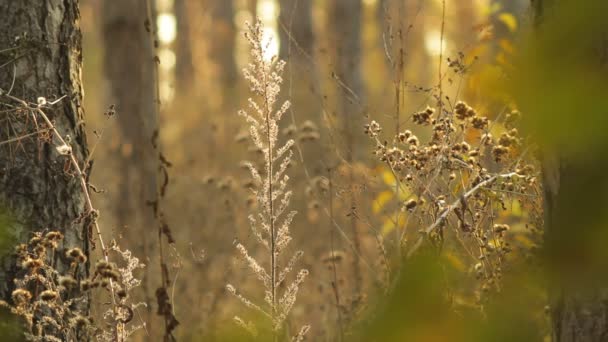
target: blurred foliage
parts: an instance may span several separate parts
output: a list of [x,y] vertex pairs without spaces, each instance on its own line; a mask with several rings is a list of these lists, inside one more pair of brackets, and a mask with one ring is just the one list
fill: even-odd
[[528,35],[517,58],[516,70],[508,87],[523,111],[527,113],[528,127],[545,147],[571,153],[589,153],[588,148],[599,150],[607,147],[608,137],[606,133],[608,129],[608,66],[606,54],[607,50],[605,36],[608,29],[605,15],[608,10],[608,1],[560,1],[552,5],[552,1],[546,1],[545,8],[538,19],[541,24]]
[[356,340],[367,341],[541,341],[547,333],[546,320],[543,310],[543,293],[541,279],[533,275],[538,273],[531,269],[522,270],[505,281],[501,292],[484,304],[482,312],[475,308],[463,308],[455,309],[454,298],[446,294],[446,279],[457,275],[460,270],[447,268],[439,262],[430,252],[411,259],[404,263],[401,277],[397,282],[392,296],[378,304],[379,311],[372,313],[372,319],[366,324],[359,327]]
[[576,284],[582,288],[591,289],[608,282],[604,271],[608,265],[608,252],[603,243],[608,237],[608,176],[606,172],[608,161],[606,150],[608,144],[608,67],[606,34],[608,30],[605,15],[608,10],[608,1],[545,1],[544,6],[537,8],[536,26],[523,43],[516,64],[516,70],[508,88],[526,115],[528,129],[540,143],[545,167],[546,190],[550,195],[548,204],[550,219],[550,229],[546,244],[548,263],[552,276],[560,283]]
[[10,252],[13,245],[14,247],[14,242],[12,236],[8,230],[9,225],[13,219],[7,210],[0,206],[0,255],[4,255],[7,251]]
[[[0,335],[3,341],[23,341],[24,339],[22,331],[19,327],[19,320],[16,316],[12,315],[8,309],[3,306],[0,306]],[[12,251],[12,246],[14,246],[14,242],[12,236],[8,230],[11,222],[13,219],[7,210],[0,206],[0,257],[3,257]]]

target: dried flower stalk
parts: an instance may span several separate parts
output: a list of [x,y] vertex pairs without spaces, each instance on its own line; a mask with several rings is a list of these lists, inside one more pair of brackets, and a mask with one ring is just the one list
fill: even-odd
[[[265,47],[262,40],[262,27],[259,21],[254,24],[247,24],[248,31],[244,34],[251,47],[251,62],[244,70],[244,75],[250,85],[250,89],[257,99],[249,98],[249,110],[240,110],[239,115],[243,117],[250,126],[249,133],[255,147],[263,153],[264,165],[259,168],[250,163],[246,164],[254,182],[260,186],[252,190],[258,204],[258,212],[249,216],[252,231],[257,240],[268,252],[270,265],[267,269],[250,255],[244,245],[237,243],[237,249],[246,262],[248,266],[263,284],[265,289],[265,308],[255,304],[238,293],[233,285],[227,285],[227,289],[249,308],[271,319],[272,329],[276,340],[289,313],[295,302],[298,290],[308,273],[305,269],[300,270],[292,283],[287,286],[283,294],[279,294],[279,287],[293,269],[298,259],[304,254],[298,250],[280,271],[279,258],[285,250],[292,238],[289,233],[289,227],[297,212],[288,210],[292,193],[287,188],[289,178],[286,174],[293,154],[291,148],[295,143],[291,139],[281,145],[278,140],[279,124],[282,117],[289,108],[290,102],[286,101],[278,108],[277,102],[283,80],[281,76],[286,63],[275,58],[268,60],[263,59]],[[252,324],[235,317],[236,322],[251,332],[255,331]],[[308,329],[303,329],[298,335],[301,340]]]

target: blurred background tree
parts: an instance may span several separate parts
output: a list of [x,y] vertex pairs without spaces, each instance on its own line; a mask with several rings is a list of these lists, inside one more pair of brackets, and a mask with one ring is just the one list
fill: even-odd
[[[104,68],[109,87],[107,102],[113,106],[121,133],[121,145],[117,154],[120,172],[118,200],[114,204],[115,217],[120,233],[129,241],[132,252],[144,256],[153,256],[152,250],[155,244],[151,234],[157,226],[152,204],[156,200],[157,190],[158,156],[156,146],[159,132],[158,109],[160,99],[158,97],[155,44],[157,44],[153,9],[147,1],[123,1],[118,4],[102,2],[104,49]],[[144,282],[144,293],[141,299],[148,304],[147,320],[153,328],[152,319],[153,287],[150,270],[153,265],[148,265]],[[149,233],[142,234],[141,228]]]

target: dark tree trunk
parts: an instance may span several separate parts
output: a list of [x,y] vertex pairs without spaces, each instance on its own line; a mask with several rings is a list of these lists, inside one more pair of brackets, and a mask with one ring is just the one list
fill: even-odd
[[[20,111],[8,114],[16,104],[3,95],[11,89],[11,96],[34,103],[42,96],[49,102],[64,96],[63,100],[54,105],[42,107],[62,136],[71,143],[72,152],[82,168],[88,154],[83,120],[81,72],[82,60],[78,0],[0,0],[0,87],[3,93],[0,98],[0,141],[5,142],[10,139],[23,136],[45,127],[44,121],[32,111]],[[58,154],[56,137],[45,141],[34,135],[15,142],[0,145],[0,204],[12,217],[7,228],[10,234],[23,243],[34,231],[57,230],[65,234],[65,239],[58,249],[78,247],[88,254],[88,234],[84,221],[78,219],[85,211],[85,198],[77,176],[66,167],[69,156]],[[0,298],[9,302],[14,285],[15,268],[13,259],[4,257],[0,270]],[[66,270],[69,262],[58,255],[56,262],[59,270]],[[80,268],[79,277],[86,276],[84,268]],[[34,115],[38,121],[34,122]]]
[[[608,283],[605,276],[606,266],[604,247],[596,245],[598,240],[604,241],[607,234],[605,209],[608,205],[608,176],[606,172],[608,165],[608,158],[602,151],[593,149],[573,154],[566,149],[554,148],[545,150],[542,160],[545,213],[545,246],[550,277],[551,313],[554,342],[589,341],[608,341]],[[598,72],[605,72],[608,49],[605,38],[608,34],[608,25],[600,32],[582,32],[588,37],[581,37],[593,45],[592,51],[578,51],[588,60],[578,61]],[[565,22],[569,19],[563,10],[558,11],[558,7],[573,2],[557,0],[533,0],[532,4],[535,24],[540,33],[544,28],[544,23],[550,21]],[[598,118],[594,115],[606,115],[599,112],[586,114],[590,117],[589,125]],[[588,48],[584,44],[571,44],[570,49],[579,49]],[[556,119],[560,120],[562,115],[566,117],[573,114],[556,112]],[[586,10],[587,2],[581,2],[581,11]],[[561,147],[567,147],[570,142],[564,140]],[[579,96],[573,88],[573,97]],[[555,17],[556,12],[565,17]],[[561,69],[554,72],[561,73]]]
[[[155,17],[152,8],[148,8],[147,1],[135,0],[123,0],[119,2],[103,2],[103,31],[105,43],[105,72],[110,85],[110,103],[114,103],[122,136],[122,152],[120,156],[120,185],[115,208],[119,226],[126,229],[124,235],[135,254],[143,260],[152,260],[153,256],[151,252],[153,241],[148,237],[157,225],[154,212],[150,204],[156,200],[157,190],[158,155],[153,140],[158,137],[157,86],[154,45]],[[144,282],[145,301],[148,305],[148,320],[150,324],[153,297],[152,282],[150,270],[151,265],[147,266]]]
[[592,160],[580,160],[552,154],[543,156],[543,181],[545,196],[545,227],[547,251],[550,271],[553,276],[550,283],[551,309],[554,342],[594,341],[608,341],[608,287],[605,281],[605,261],[597,260],[598,256],[594,250],[598,248],[592,241],[607,235],[597,230],[603,228],[597,226],[599,218],[607,203],[606,194],[596,193],[608,189],[608,178],[605,173],[608,163],[607,157],[597,157]]

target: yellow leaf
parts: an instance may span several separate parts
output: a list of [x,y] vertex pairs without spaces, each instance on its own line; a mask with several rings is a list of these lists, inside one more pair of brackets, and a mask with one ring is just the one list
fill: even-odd
[[393,191],[391,191],[387,190],[380,193],[375,199],[372,204],[372,210],[374,214],[378,214],[384,207],[393,197],[394,196]]
[[517,24],[517,20],[512,14],[504,12],[506,13],[501,13],[498,17],[499,21],[500,21],[506,25],[511,32],[515,32],[517,28],[518,22]]
[[511,41],[510,41],[507,39],[502,39],[499,41],[499,45],[506,53],[510,54],[514,54],[515,50],[515,48]]
[[[399,201],[403,202],[412,198],[412,194],[408,187],[401,186],[398,190],[398,195]],[[395,190],[394,188],[393,191]]]
[[[391,232],[396,228],[394,219],[386,219],[381,229],[381,234],[384,236],[388,235]],[[405,223],[405,215],[401,214],[399,217],[398,222],[399,220],[399,226],[402,227]]]
[[393,174],[390,170],[386,170],[382,172],[382,178],[385,184],[389,186],[394,187],[395,185],[395,178]]
[[482,58],[483,57],[489,52],[489,47],[485,44],[481,44],[472,48],[466,55],[464,60],[465,64],[469,64],[473,63],[476,59],[476,57]]
[[493,2],[490,7],[489,12],[491,14],[499,12],[501,9],[502,11],[502,4],[501,4],[498,2]]
[[516,217],[522,217],[523,215],[523,211],[519,200],[514,199],[511,203],[511,215],[515,216]]

